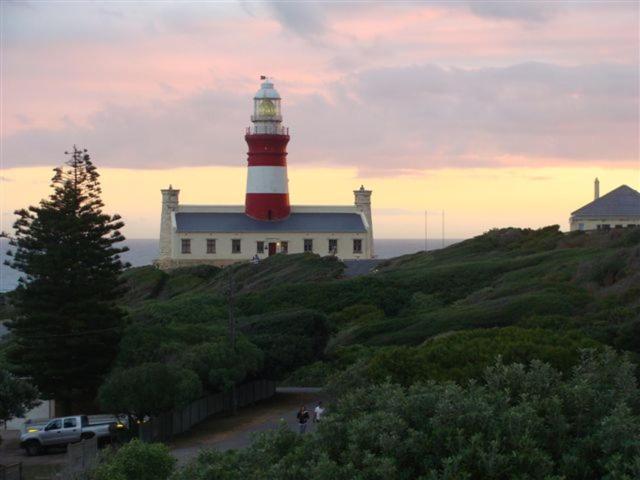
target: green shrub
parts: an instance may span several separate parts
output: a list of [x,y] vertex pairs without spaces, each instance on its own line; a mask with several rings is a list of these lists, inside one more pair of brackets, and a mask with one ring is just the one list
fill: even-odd
[[602,286],[608,286],[618,281],[624,276],[627,259],[625,252],[619,251],[614,251],[599,259],[592,264],[591,280]]
[[124,296],[125,303],[130,304],[136,303],[144,300],[156,298],[168,277],[167,273],[159,269],[152,266],[143,266],[145,267],[130,268],[123,273],[122,277],[126,282],[127,286],[127,290]]
[[262,351],[242,334],[237,334],[235,349],[232,349],[229,339],[225,336],[209,342],[200,344],[190,347],[183,352],[179,362],[184,367],[197,373],[202,383],[210,391],[226,391],[233,385],[239,383],[248,376],[257,373],[262,366],[263,356]]
[[153,416],[177,407],[182,407],[201,396],[202,392],[202,387],[197,375],[193,371],[173,365],[157,363],[147,363],[125,369],[119,369],[112,372],[100,388],[98,395],[100,405],[105,411],[126,413],[138,419],[143,419],[146,415]]
[[337,394],[344,393],[352,388],[348,379],[356,380],[354,387],[369,383],[376,384],[388,381],[406,386],[431,380],[450,380],[463,383],[471,379],[478,379],[486,367],[494,363],[497,358],[502,358],[505,363],[517,362],[527,364],[537,359],[546,362],[563,372],[567,371],[578,362],[580,349],[597,347],[598,343],[575,330],[565,331],[553,331],[542,329],[527,329],[515,327],[498,328],[457,332],[432,339],[417,347],[398,346],[382,348],[361,363],[349,368],[356,370],[357,374],[347,370],[336,374],[330,383],[330,389]]
[[225,319],[227,316],[227,312],[225,300],[220,296],[208,293],[195,293],[192,292],[165,300],[157,300],[146,302],[131,312],[130,317],[133,323],[139,323],[143,322],[148,323],[152,321],[166,323],[170,322],[183,323],[207,323],[217,319]]
[[22,417],[31,409],[40,404],[38,390],[26,380],[13,375],[0,364],[0,421],[7,421],[15,417]]
[[384,312],[378,307],[371,305],[356,304],[345,308],[341,311],[332,313],[329,317],[329,320],[332,328],[341,328],[351,323],[361,323],[365,324],[371,321],[379,320],[384,317]]
[[135,439],[117,450],[103,455],[98,464],[88,475],[90,480],[167,480],[172,475],[176,461],[171,455],[167,446],[158,443],[152,444],[143,443]]
[[281,383],[286,386],[313,387],[322,387],[333,370],[332,370],[331,365],[325,362],[320,361],[301,367],[294,371],[285,379]]
[[216,342],[227,335],[226,328],[218,324],[190,323],[173,323],[137,322],[127,328],[120,343],[119,353],[117,359],[117,365],[121,367],[128,367],[150,362],[160,362],[175,361],[191,346],[209,342]]
[[278,313],[273,313],[242,318],[238,320],[242,332],[256,345],[264,352],[264,363],[260,375],[273,379],[280,379],[300,367],[316,361],[322,356],[329,334],[326,316],[318,311],[295,309]]
[[566,377],[546,364],[535,361],[528,368],[520,364],[506,365],[498,362],[486,370],[482,380],[464,385],[432,382],[407,388],[389,384],[371,386],[351,391],[330,408],[326,417],[314,433],[299,436],[285,428],[260,435],[248,449],[227,453],[206,453],[176,476],[176,480],[290,480],[336,480],[369,479],[373,480],[518,479],[536,480],[626,479],[638,478],[640,471],[640,416],[639,393],[631,364],[611,351],[601,353],[585,352],[580,362]]

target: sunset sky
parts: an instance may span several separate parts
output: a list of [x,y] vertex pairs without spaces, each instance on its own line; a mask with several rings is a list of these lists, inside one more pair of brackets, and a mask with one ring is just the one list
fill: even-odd
[[536,227],[557,223],[567,230],[569,213],[593,199],[593,178],[600,177],[602,194],[622,184],[640,189],[639,130],[639,2],[534,1],[316,2],[76,2],[0,1],[2,8],[1,202],[3,231],[11,228],[14,209],[37,203],[47,192],[52,168],[64,161],[63,152],[75,144],[88,149],[101,173],[107,212],[119,212],[127,223],[125,234],[132,238],[156,238],[159,228],[160,188],[181,188],[181,203],[243,204],[247,148],[243,137],[261,74],[272,76],[283,99],[284,123],[290,127],[289,168],[291,201],[295,204],[351,204],[354,190],[362,184],[373,190],[375,234],[381,238],[421,238],[425,208],[437,225],[441,209],[446,211],[448,238],[476,236],[491,227]]

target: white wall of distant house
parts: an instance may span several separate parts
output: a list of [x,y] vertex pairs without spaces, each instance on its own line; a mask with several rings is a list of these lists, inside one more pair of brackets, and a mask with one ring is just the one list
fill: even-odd
[[26,414],[24,418],[14,418],[5,423],[4,428],[6,430],[21,430],[25,422],[32,420],[32,421],[49,419],[54,417],[55,411],[55,400],[42,400],[39,406],[32,409]]
[[570,231],[581,230],[595,230],[607,226],[612,229],[617,228],[637,227],[640,226],[640,216],[627,217],[613,216],[612,217],[596,218],[571,218],[570,223]]

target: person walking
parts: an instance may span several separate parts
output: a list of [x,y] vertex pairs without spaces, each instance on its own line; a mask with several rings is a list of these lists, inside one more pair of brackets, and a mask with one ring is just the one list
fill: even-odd
[[316,423],[320,422],[325,410],[323,406],[322,405],[322,401],[318,401],[317,405],[314,410],[314,416],[313,420],[315,424]]
[[307,410],[305,405],[304,405],[302,406],[301,406],[297,414],[297,418],[299,423],[299,432],[300,434],[304,434],[306,430],[308,420],[309,420],[310,416],[308,410]]

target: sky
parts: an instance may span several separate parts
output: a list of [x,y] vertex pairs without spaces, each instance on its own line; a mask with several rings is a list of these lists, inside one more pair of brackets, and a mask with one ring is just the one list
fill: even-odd
[[288,158],[292,204],[349,204],[361,183],[373,190],[374,231],[378,238],[421,238],[424,234],[424,210],[435,236],[444,209],[447,238],[465,238],[499,226],[538,227],[557,223],[566,230],[570,213],[593,199],[593,178],[600,177],[602,194],[624,183],[640,190],[639,103],[639,2],[552,1],[272,2],[121,2],[0,1],[1,7],[0,204],[3,231],[11,228],[14,210],[35,203],[48,194],[51,169],[66,160],[63,152],[75,144],[88,149],[101,174],[106,211],[121,214],[127,224],[123,233],[131,238],[155,238],[159,231],[160,190],[170,184],[179,189],[182,204],[241,204],[244,200],[247,149],[244,139],[260,74],[271,76],[282,97],[284,122],[291,130]]

